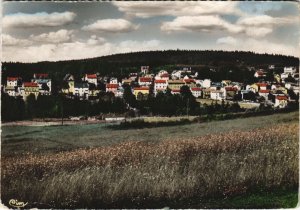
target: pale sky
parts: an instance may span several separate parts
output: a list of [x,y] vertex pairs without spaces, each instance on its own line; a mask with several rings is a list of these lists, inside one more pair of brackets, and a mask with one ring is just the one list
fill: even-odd
[[232,50],[252,51],[260,53],[269,53],[298,56],[300,55],[300,14],[299,3],[295,2],[196,2],[171,2],[166,1],[162,2],[46,2],[4,2],[2,6],[2,61],[15,61],[26,62],[51,61],[88,58],[119,53],[152,50],[182,49],[205,50]]

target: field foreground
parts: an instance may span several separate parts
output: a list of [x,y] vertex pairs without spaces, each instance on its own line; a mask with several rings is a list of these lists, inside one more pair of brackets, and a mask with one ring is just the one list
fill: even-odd
[[227,199],[230,203],[233,196],[251,195],[260,192],[265,192],[270,195],[277,189],[286,189],[296,193],[298,186],[298,121],[292,121],[270,126],[244,131],[232,130],[228,132],[182,138],[168,137],[163,141],[157,143],[137,141],[129,141],[110,146],[79,149],[55,153],[35,154],[30,153],[16,156],[2,156],[2,185],[1,199],[6,205],[11,198],[29,202],[27,207],[52,208],[161,208],[167,206],[174,208],[220,208],[224,207],[245,208],[272,208],[295,207],[298,199],[293,195],[283,204],[274,200],[268,204],[257,204],[257,200],[253,201],[246,205],[241,202],[237,205],[231,205],[225,202]]

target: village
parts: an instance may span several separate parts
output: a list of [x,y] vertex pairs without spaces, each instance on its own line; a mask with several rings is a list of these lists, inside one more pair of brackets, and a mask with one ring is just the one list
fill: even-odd
[[[102,76],[98,73],[90,74],[85,74],[80,81],[75,81],[74,76],[70,74],[65,75],[59,92],[67,98],[93,101],[96,100],[101,92],[109,92],[113,93],[115,97],[123,98],[124,90],[124,86],[129,86],[136,100],[145,100],[150,95],[156,96],[160,92],[165,92],[168,90],[173,94],[180,94],[181,87],[187,86],[198,102],[217,101],[237,101],[240,105],[247,104],[255,107],[263,103],[271,106],[275,108],[286,108],[289,102],[296,102],[299,98],[299,74],[296,67],[283,67],[284,71],[280,74],[274,74],[274,81],[268,81],[265,79],[268,70],[275,68],[274,65],[269,65],[268,69],[256,69],[253,76],[258,82],[250,84],[245,84],[238,82],[227,80],[223,80],[220,82],[216,82],[209,79],[198,79],[198,73],[193,73],[191,67],[187,67],[169,72],[165,70],[161,70],[156,74],[151,73],[150,66],[141,66],[139,73],[131,73],[125,78],[119,79],[112,77]],[[39,74],[35,73],[30,81],[23,81],[21,77],[7,77],[7,82],[1,89],[10,96],[17,98],[21,98],[25,101],[28,96],[32,94],[37,98],[40,95],[52,95],[52,83],[49,74]]]

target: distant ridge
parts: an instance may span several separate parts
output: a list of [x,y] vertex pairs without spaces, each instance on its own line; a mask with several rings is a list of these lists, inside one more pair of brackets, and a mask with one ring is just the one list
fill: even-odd
[[2,63],[2,75],[5,79],[8,76],[21,76],[30,79],[33,73],[48,73],[53,76],[58,77],[62,77],[67,73],[78,75],[89,73],[98,72],[103,75],[117,75],[121,73],[126,74],[131,71],[138,71],[140,66],[147,65],[153,69],[158,66],[182,64],[183,65],[198,65],[214,67],[227,66],[235,66],[239,68],[250,66],[261,66],[273,64],[279,66],[299,66],[299,58],[289,56],[274,54],[260,54],[248,51],[226,51],[204,50],[163,50],[159,51],[148,51],[124,53],[84,59],[52,62],[53,61],[47,61],[35,63],[22,63],[6,62]]

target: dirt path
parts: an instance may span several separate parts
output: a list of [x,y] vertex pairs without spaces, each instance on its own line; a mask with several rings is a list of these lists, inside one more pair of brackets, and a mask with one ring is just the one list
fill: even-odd
[[[45,121],[41,120],[32,120],[18,121],[1,123],[2,126],[48,126],[61,125],[61,119],[52,119],[54,120],[49,120]],[[66,125],[73,125],[88,124],[92,124],[105,123],[105,121],[103,120],[64,120],[63,124]]]

